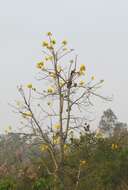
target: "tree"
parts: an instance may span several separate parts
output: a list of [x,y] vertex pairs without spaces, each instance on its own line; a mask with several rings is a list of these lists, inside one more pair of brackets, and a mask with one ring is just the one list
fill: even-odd
[[[96,82],[93,75],[89,80],[85,82],[86,71],[86,67],[84,64],[78,65],[78,57],[73,55],[74,49],[68,48],[67,41],[63,40],[59,48],[56,46],[56,41],[51,32],[47,32],[48,41],[43,41],[42,45],[43,58],[36,66],[39,71],[37,79],[41,82],[43,82],[40,89],[38,89],[31,83],[27,85],[27,89],[22,86],[21,85],[18,89],[22,99],[21,101],[18,101],[15,107],[18,112],[22,118],[23,125],[29,127],[31,130],[31,134],[40,140],[40,148],[43,153],[42,161],[47,171],[47,174],[53,178],[53,189],[74,189],[76,190],[78,187],[80,179],[81,168],[86,164],[86,160],[79,160],[76,175],[76,179],[72,187],[67,187],[66,184],[67,172],[66,174],[67,153],[70,149],[69,142],[76,136],[81,132],[85,131],[89,131],[89,126],[87,123],[86,113],[86,109],[92,104],[92,98],[95,96],[107,100],[95,91],[102,86],[103,80]],[[49,157],[49,161],[45,158],[47,158],[47,154]],[[71,54],[75,58],[71,59]],[[49,167],[48,162],[51,163]]]
[[99,123],[99,129],[102,134],[106,137],[111,136],[113,132],[113,130],[117,122],[117,118],[113,111],[110,109],[106,109],[108,110],[104,111],[102,117],[101,115],[101,119]]

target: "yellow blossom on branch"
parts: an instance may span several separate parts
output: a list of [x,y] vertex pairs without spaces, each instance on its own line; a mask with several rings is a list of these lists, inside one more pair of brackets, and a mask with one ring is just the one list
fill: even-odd
[[86,166],[87,162],[86,160],[80,160],[80,165],[81,167]]
[[80,87],[81,86],[83,86],[85,82],[82,80],[79,82]]
[[43,152],[48,150],[49,146],[48,148],[48,145],[44,144],[40,146],[40,150]]
[[54,72],[50,72],[49,75],[51,77],[55,79],[56,78],[56,74]]
[[81,64],[80,67],[80,71],[86,71],[86,68],[84,64]]
[[49,45],[47,41],[43,41],[42,46],[44,47],[48,47],[48,45]]
[[91,80],[95,80],[95,77],[93,76],[92,75]]
[[52,45],[55,45],[56,44],[56,40],[54,39],[52,39],[51,42]]
[[79,73],[78,71],[79,75],[84,75],[86,70],[86,68],[84,64],[81,64],[79,69]]
[[59,74],[62,70],[61,66],[59,64],[57,67],[57,71]]
[[47,89],[47,92],[51,94],[52,93],[54,93],[54,88],[50,87]]
[[49,61],[49,58],[47,57],[45,57],[45,61]]
[[49,56],[48,58],[51,62],[53,60],[53,56]]
[[30,84],[27,84],[27,88],[32,89],[33,85],[32,87],[32,83],[28,83]]
[[47,105],[50,106],[51,106],[51,102],[47,102]]
[[118,145],[116,144],[112,144],[111,147],[112,150],[114,150],[118,149]]
[[38,62],[36,66],[38,69],[44,69],[44,62],[42,61],[43,62]]
[[52,126],[54,127],[52,128],[56,129],[60,129],[60,124],[56,124]]
[[60,142],[60,137],[59,136],[55,136],[54,138],[53,136],[53,144],[59,144]]
[[65,83],[64,81],[60,81],[60,87],[62,87],[66,84]]
[[67,45],[67,41],[65,40],[63,40],[62,43],[62,45],[65,45],[63,46]]
[[65,153],[69,148],[69,145],[67,144],[64,145],[64,149]]
[[21,114],[23,115],[21,116],[26,117],[32,117],[32,113],[30,112],[25,112]]
[[51,32],[47,32],[47,36],[52,36],[52,33]]

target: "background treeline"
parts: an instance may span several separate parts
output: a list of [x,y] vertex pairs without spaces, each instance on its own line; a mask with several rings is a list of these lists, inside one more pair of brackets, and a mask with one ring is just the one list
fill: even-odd
[[[77,188],[77,190],[122,190],[128,190],[128,133],[127,124],[119,121],[116,116],[110,108],[103,113],[99,125],[95,131],[91,131],[91,127],[89,124],[85,125],[85,131],[80,133],[79,137],[72,133],[68,142],[67,143],[67,147],[65,153],[65,164],[64,179],[66,186],[67,184],[66,190],[76,190],[73,188]],[[10,133],[0,136],[0,190],[53,190],[52,186],[53,180],[50,176],[45,165],[46,163],[52,168],[51,160],[48,154],[41,150],[41,141],[39,138],[29,134],[14,133],[10,132]],[[81,167],[80,173],[78,175],[79,167]],[[77,187],[76,185],[77,179],[79,182]]]

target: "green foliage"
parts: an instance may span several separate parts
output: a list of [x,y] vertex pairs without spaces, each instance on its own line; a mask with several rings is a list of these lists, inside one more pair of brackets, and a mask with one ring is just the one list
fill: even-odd
[[0,190],[16,190],[16,186],[14,181],[11,179],[7,179],[9,178],[5,179],[7,178],[0,180]]
[[47,179],[43,178],[39,178],[35,183],[33,186],[33,190],[48,190],[50,188],[51,180],[52,179],[47,178],[49,179],[45,178]]
[[[114,132],[113,131],[113,135],[106,138],[97,138],[96,133],[87,132],[80,134],[80,137],[70,139],[68,143],[68,148],[65,154],[65,158],[63,176],[64,180],[64,188],[59,180],[50,175],[49,174],[44,164],[44,160],[52,172],[53,167],[49,154],[41,153],[39,148],[36,142],[40,144],[40,140],[36,139],[32,141],[26,136],[20,136],[16,134],[10,134],[4,138],[3,136],[0,142],[0,150],[1,154],[0,161],[0,190],[53,190],[54,185],[56,184],[57,188],[56,190],[66,189],[67,190],[74,190],[77,179],[81,159],[82,160],[86,161],[86,164],[81,167],[80,177],[78,186],[76,190],[84,190],[82,189],[91,190],[118,190],[122,189],[123,190],[128,188],[128,182],[127,184],[128,174],[128,132],[126,128],[118,128],[118,131]],[[16,154],[19,147],[20,151],[23,146],[25,151],[21,151],[19,156]],[[9,156],[10,147],[13,148],[13,152],[11,152],[11,156]],[[4,147],[6,143],[8,146]],[[56,154],[57,152],[57,146],[56,148]],[[116,145],[116,149],[115,146],[112,145]]]

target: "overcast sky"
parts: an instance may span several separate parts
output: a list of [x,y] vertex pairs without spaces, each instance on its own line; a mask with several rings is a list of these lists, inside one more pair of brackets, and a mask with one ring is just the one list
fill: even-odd
[[120,119],[122,121],[128,122],[128,41],[128,0],[10,0],[0,0],[0,69],[0,132],[9,125],[16,127],[15,114],[12,114],[11,109],[7,103],[17,99],[17,91],[16,86],[21,83],[23,84],[34,81],[35,71],[35,63],[40,60],[42,56],[41,51],[41,43],[44,38],[47,31],[52,31],[58,39],[67,38],[71,46],[76,49],[76,51],[79,55],[81,62],[86,64],[87,69],[90,75],[95,75],[96,79],[104,79],[105,81],[103,90],[103,94],[110,95],[114,95],[113,102],[109,103],[96,102],[96,118],[99,118],[103,110],[111,107]]

